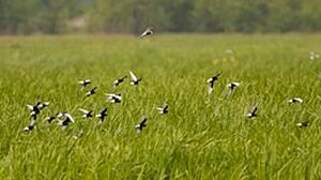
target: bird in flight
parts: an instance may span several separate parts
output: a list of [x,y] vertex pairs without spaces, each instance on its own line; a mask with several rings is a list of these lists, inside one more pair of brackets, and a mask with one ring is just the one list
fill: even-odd
[[303,99],[302,99],[298,97],[294,97],[294,98],[288,100],[288,103],[291,104],[302,104],[303,103]]
[[164,103],[163,105],[156,108],[159,112],[161,114],[167,114],[169,110],[167,109],[169,108],[167,103]]
[[100,123],[103,123],[105,119],[107,116],[107,108],[105,108],[99,112],[96,116],[96,118],[99,118],[100,119]]
[[213,92],[215,83],[218,79],[220,77],[221,73],[219,73],[211,77],[207,80],[208,86],[208,93],[211,94]]
[[108,101],[111,103],[120,103],[122,99],[122,97],[120,93],[106,93],[107,98],[107,102]]
[[154,28],[147,28],[142,34],[141,32],[140,38],[146,38],[144,37],[150,36],[154,34],[153,29]]
[[84,109],[82,108],[80,108],[79,111],[83,113],[83,116],[81,117],[85,118],[89,119],[87,118],[92,118],[93,116],[93,111]]
[[247,114],[246,116],[251,119],[252,118],[258,117],[257,116],[258,106],[256,105],[255,104]]
[[113,87],[115,88],[119,86],[120,84],[124,82],[124,81],[127,77],[127,75],[126,75],[122,77],[118,79],[117,78],[114,82],[113,80]]
[[93,88],[86,93],[86,97],[89,97],[95,94],[97,90],[97,87],[95,87]]
[[130,77],[131,77],[131,81],[130,84],[134,86],[140,85],[139,84],[142,79],[137,77],[132,71],[129,71]]
[[86,87],[91,84],[91,80],[87,79],[85,80],[78,81],[78,85],[79,83],[82,89]]
[[135,128],[137,132],[138,133],[142,132],[143,128],[145,128],[147,124],[146,125],[147,121],[147,117],[145,116],[143,116],[140,121],[135,127]]
[[70,125],[68,124],[75,123],[75,121],[71,115],[69,113],[65,112],[60,112],[59,114],[58,112],[57,118],[59,118],[59,120],[58,124],[61,126],[62,126],[63,129],[67,128]]

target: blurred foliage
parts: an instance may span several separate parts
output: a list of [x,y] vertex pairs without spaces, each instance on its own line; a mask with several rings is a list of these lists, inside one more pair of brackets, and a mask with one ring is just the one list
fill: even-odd
[[116,0],[23,0],[0,0],[0,33],[5,34],[56,33],[73,32],[77,31],[88,32],[106,32],[129,33],[138,33],[148,26],[153,26],[157,31],[170,32],[244,32],[248,33],[255,32],[287,32],[291,31],[312,32],[321,30],[321,0],[237,0],[166,0],[124,0],[120,1]]

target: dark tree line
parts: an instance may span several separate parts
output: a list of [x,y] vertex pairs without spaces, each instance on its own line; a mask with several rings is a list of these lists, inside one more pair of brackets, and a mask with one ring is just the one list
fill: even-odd
[[0,0],[0,34],[6,34],[59,33],[79,31],[86,32],[106,32],[129,33],[136,33],[148,26],[154,27],[157,31],[170,32],[277,32],[284,32],[295,31],[312,32],[321,30],[321,0],[120,0],[10,0]]

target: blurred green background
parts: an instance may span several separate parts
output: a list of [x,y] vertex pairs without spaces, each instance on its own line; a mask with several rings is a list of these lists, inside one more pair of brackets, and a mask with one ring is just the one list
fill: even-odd
[[247,33],[260,32],[319,32],[321,29],[321,0],[202,0],[104,0],[0,0],[0,34],[41,34],[78,33],[136,33],[140,32],[148,26],[152,26],[159,32],[243,32]]

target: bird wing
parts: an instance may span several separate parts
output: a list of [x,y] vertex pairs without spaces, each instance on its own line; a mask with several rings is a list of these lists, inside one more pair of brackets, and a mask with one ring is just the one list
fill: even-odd
[[80,111],[85,114],[88,114],[90,112],[88,110],[80,108],[79,111]]
[[136,75],[131,71],[129,71],[129,73],[131,77],[132,81],[137,81],[138,79]]
[[74,123],[75,122],[73,118],[69,113],[65,113],[65,117],[67,117],[70,121]]

